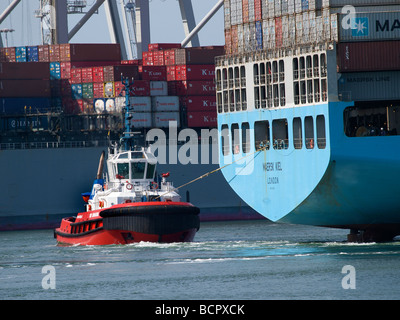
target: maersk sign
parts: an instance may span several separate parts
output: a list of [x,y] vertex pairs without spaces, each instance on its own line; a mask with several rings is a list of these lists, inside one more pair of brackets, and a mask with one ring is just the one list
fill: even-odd
[[399,12],[369,12],[367,13],[358,13],[354,16],[350,16],[347,14],[343,14],[339,15],[339,25],[340,29],[339,36],[339,41],[359,41],[366,40],[370,41],[377,40],[383,40],[400,39],[400,16]]

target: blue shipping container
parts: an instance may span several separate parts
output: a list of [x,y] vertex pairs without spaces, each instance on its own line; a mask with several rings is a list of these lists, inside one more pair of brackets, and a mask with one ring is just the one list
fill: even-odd
[[51,98],[38,98],[34,97],[28,98],[22,97],[20,98],[0,98],[0,114],[15,115],[31,114],[42,113],[48,112],[51,108]]
[[26,47],[16,47],[15,54],[16,52],[16,62],[26,62]]
[[37,62],[39,61],[38,48],[37,46],[28,46],[27,49],[27,61],[30,62]]
[[82,84],[73,84],[71,85],[71,89],[72,97],[75,99],[82,99]]
[[257,21],[255,22],[256,34],[256,49],[258,50],[262,50],[263,48],[263,36],[262,23],[261,21]]
[[60,62],[50,62],[50,79],[52,80],[61,79],[61,71]]
[[309,10],[309,0],[302,0],[302,11],[306,11]]

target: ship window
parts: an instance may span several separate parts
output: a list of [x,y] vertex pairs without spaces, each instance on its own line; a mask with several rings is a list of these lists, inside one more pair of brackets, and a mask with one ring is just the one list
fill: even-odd
[[227,89],[228,85],[226,84],[228,84],[227,75],[227,70],[225,69],[223,69],[223,76],[222,81],[223,85],[223,89]]
[[147,166],[146,179],[152,179],[154,178],[154,174],[155,168],[156,166],[153,164],[148,164]]
[[313,81],[311,80],[307,80],[307,101],[308,103],[312,103],[313,101]]
[[254,76],[254,84],[257,85],[259,84],[259,68],[258,64],[254,64],[253,68]]
[[221,86],[221,71],[219,68],[216,73],[216,90],[219,91],[222,89]]
[[306,91],[306,82],[304,81],[300,81],[300,88],[301,92],[300,95],[301,103],[304,104],[306,103],[306,96],[307,98]]
[[231,128],[232,134],[232,140],[233,138],[232,145],[232,150],[233,154],[238,154],[240,151],[239,144],[240,146],[239,128],[238,124],[234,123],[236,124],[232,124]]
[[116,178],[125,179],[129,179],[129,163],[117,163],[117,175],[120,176]]
[[255,108],[258,109],[260,108],[260,98],[259,98],[260,96],[259,91],[260,93],[259,87],[254,87],[254,96],[255,104]]
[[256,151],[259,150],[266,148],[264,149],[269,149],[270,143],[270,134],[269,121],[256,121],[254,124],[254,129],[255,147]]
[[312,78],[313,73],[312,66],[312,60],[311,56],[307,56],[306,59],[306,73],[308,78]]
[[235,105],[236,111],[241,111],[241,102],[240,93],[240,89],[236,89],[235,92]]
[[300,102],[300,95],[299,82],[295,82],[294,85],[294,102],[295,104],[299,104]]
[[288,130],[287,119],[276,119],[278,120],[273,120],[272,124],[273,140],[273,145],[274,149],[287,149],[289,141],[288,136]]
[[240,70],[241,86],[244,87],[246,86],[246,76],[245,67],[243,66],[241,66]]
[[247,110],[247,102],[246,93],[246,89],[244,88],[245,89],[241,89],[242,106],[242,110]]
[[233,88],[234,85],[233,68],[229,68],[228,71],[228,76],[229,88]]
[[293,58],[293,76],[296,81],[299,77],[299,67],[298,58]]
[[272,79],[272,75],[271,62],[267,62],[266,66],[267,65],[266,69],[267,67],[266,74],[267,80],[267,84],[271,83]]
[[133,162],[132,164],[131,162],[132,178],[133,179],[142,179],[144,178],[145,162]]
[[319,79],[314,79],[314,98],[315,102],[319,102],[320,100],[320,92]]
[[235,83],[235,87],[240,87],[240,83],[239,68],[237,67],[235,67],[234,72]]
[[229,144],[229,130],[227,125],[222,125],[221,130],[221,139],[222,153],[224,156],[230,154],[229,149],[230,151]]
[[127,152],[125,153],[121,153],[118,157],[118,159],[128,159],[128,153]]
[[314,77],[319,77],[319,59],[318,55],[314,55],[313,58],[313,65]]
[[327,101],[327,86],[326,79],[322,79],[321,81],[322,97],[322,101]]
[[278,65],[277,61],[273,61],[272,66],[273,82],[278,82]]
[[249,123],[245,122],[246,123],[242,123],[241,130],[242,128],[242,149],[243,153],[248,153],[250,150],[250,132]]
[[285,85],[286,84],[282,83],[280,85],[280,104],[281,106],[285,106],[286,104],[285,86]]
[[305,78],[305,61],[304,57],[300,57],[299,62],[300,74],[300,78],[303,79]]
[[274,107],[279,107],[279,88],[277,84],[274,84],[273,87],[273,95]]
[[131,152],[131,158],[134,159],[142,159],[146,157],[144,155],[143,152]]
[[222,113],[222,94],[219,92],[217,92],[217,107],[218,113]]
[[317,137],[317,145],[319,149],[325,149],[326,147],[326,136],[325,119],[324,115],[318,115],[316,119]]
[[260,66],[260,84],[265,84],[265,63],[261,63]]
[[294,148],[297,149],[301,149],[302,147],[302,125],[301,118],[297,117],[293,119],[293,138]]
[[281,60],[279,62],[279,81],[282,82],[285,80],[284,66],[284,62],[285,61]]
[[234,112],[235,110],[234,92],[233,90],[229,90],[229,100],[230,112]]
[[305,136],[306,148],[309,149],[313,149],[314,147],[314,133],[313,118],[310,116],[306,116],[305,119],[304,123],[305,125]]

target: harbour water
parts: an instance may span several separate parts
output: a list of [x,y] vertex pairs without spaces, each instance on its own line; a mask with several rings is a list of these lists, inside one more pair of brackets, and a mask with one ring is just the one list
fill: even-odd
[[143,300],[255,300],[282,299],[400,299],[400,242],[358,244],[345,242],[347,230],[330,229],[305,226],[275,224],[263,221],[254,221],[202,223],[193,243],[169,244],[142,243],[123,246],[82,246],[62,247],[56,246],[52,230],[47,230],[0,233],[0,300],[12,300],[124,299]]

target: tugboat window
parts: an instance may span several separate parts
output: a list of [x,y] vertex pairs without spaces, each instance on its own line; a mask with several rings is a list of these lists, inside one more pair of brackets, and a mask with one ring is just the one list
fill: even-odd
[[129,164],[127,163],[118,163],[117,166],[117,175],[123,179],[129,179]]
[[143,179],[144,177],[145,163],[143,162],[133,162],[131,165],[132,175],[132,179]]
[[153,179],[154,176],[155,166],[156,165],[148,164],[147,169],[146,175],[146,179]]

